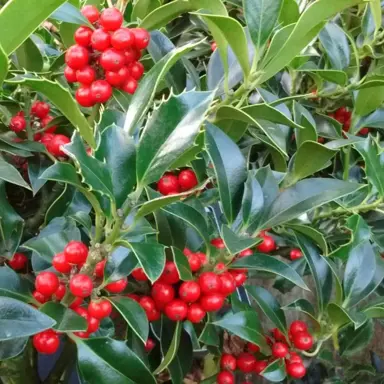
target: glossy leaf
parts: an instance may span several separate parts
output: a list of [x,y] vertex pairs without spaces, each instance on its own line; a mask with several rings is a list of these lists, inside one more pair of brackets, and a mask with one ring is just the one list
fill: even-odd
[[150,384],[156,384],[156,380],[142,360],[127,346],[125,341],[114,340],[108,337],[85,339],[76,338],[79,368],[83,378],[89,382],[96,382],[102,384],[110,384],[111,381],[117,384],[133,384],[143,382]]
[[295,224],[289,224],[289,227],[298,232],[303,234],[309,238],[313,241],[320,247],[323,252],[324,256],[328,255],[328,245],[326,240],[323,234],[319,231],[307,225]]
[[283,0],[282,8],[280,14],[279,18],[279,22],[284,26],[286,26],[297,22],[300,16],[300,12],[299,7],[295,0]]
[[263,191],[260,184],[254,176],[250,172],[246,181],[244,185],[244,191],[241,211],[243,223],[245,226],[249,223],[254,222],[261,213],[263,209],[264,205],[264,196]]
[[377,108],[379,108],[384,100],[384,83],[374,84],[374,87],[369,87],[363,88],[358,91],[355,103],[354,113],[359,116],[364,116],[369,114]]
[[73,5],[69,2],[66,2],[61,6],[52,14],[51,14],[50,18],[59,21],[69,23],[81,25],[87,25],[92,28],[92,26],[89,22],[82,14],[78,8]]
[[304,299],[298,299],[286,305],[283,309],[286,310],[290,310],[299,311],[304,313],[309,316],[314,320],[317,321],[316,318],[315,310],[313,306],[308,300]]
[[0,269],[0,296],[5,296],[13,298],[25,302],[30,302],[33,300],[31,294],[33,286],[27,279],[25,279],[15,272],[14,270],[7,266],[2,266]]
[[48,167],[50,163],[43,161],[45,160],[38,156],[36,156],[34,160],[36,161],[28,161],[28,174],[32,189],[33,195],[35,196],[40,189],[45,185],[46,181],[47,180],[41,179],[40,178],[40,177]]
[[45,180],[50,180],[67,183],[81,189],[83,187],[80,180],[75,168],[71,164],[62,162],[56,162],[48,168],[40,175],[40,179]]
[[281,359],[279,359],[268,365],[268,366],[261,374],[264,378],[271,382],[276,382],[280,383],[284,380],[286,376],[285,365],[284,361],[281,361]]
[[347,324],[352,323],[354,324],[355,329],[357,329],[363,325],[367,320],[367,316],[362,312],[356,312],[350,311],[340,306],[335,303],[329,303],[327,309],[328,316],[331,321],[334,328],[337,329]]
[[16,55],[18,66],[22,69],[33,72],[38,72],[42,71],[44,62],[42,55],[39,49],[31,38],[29,38],[15,51]]
[[252,248],[253,247],[261,241],[256,237],[250,238],[252,237],[244,237],[240,236],[235,233],[229,228],[223,224],[221,232],[225,245],[231,254],[234,255],[248,248]]
[[150,13],[161,5],[160,1],[158,0],[139,0],[134,4],[131,16],[131,20],[141,19],[142,20]]
[[192,272],[191,271],[188,261],[187,257],[178,249],[174,247],[172,247],[173,260],[175,264],[179,274],[181,280],[186,281],[193,280]]
[[104,270],[104,283],[116,281],[121,279],[129,275],[137,266],[137,260],[133,253],[128,249],[124,247],[116,247],[112,252],[106,263]]
[[140,305],[136,301],[131,299],[127,297],[115,297],[110,300],[116,309],[123,317],[131,328],[136,334],[144,343],[147,341],[149,330],[149,326],[146,314]]
[[17,338],[5,341],[0,341],[0,360],[4,361],[5,360],[11,359],[17,356],[22,353],[26,346],[29,339],[28,337],[23,337],[21,338]]
[[378,108],[373,112],[369,115],[363,117],[356,122],[355,126],[355,130],[358,131],[363,127],[382,128],[384,124],[384,109],[380,108]]
[[7,56],[4,51],[0,43],[0,86],[2,86],[3,82],[6,78],[8,73],[8,60]]
[[10,164],[1,157],[0,158],[0,180],[3,180],[9,183],[11,183],[22,187],[30,190],[31,189],[29,185],[25,182],[23,178],[20,174],[18,170],[12,165]]
[[370,342],[372,338],[373,334],[373,325],[372,320],[370,320],[357,330],[356,331],[352,325],[347,327],[343,329],[339,336],[340,354],[343,356],[350,356],[360,351],[367,346]]

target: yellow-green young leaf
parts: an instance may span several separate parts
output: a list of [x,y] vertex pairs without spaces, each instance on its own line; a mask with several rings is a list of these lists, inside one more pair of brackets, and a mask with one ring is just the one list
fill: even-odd
[[368,319],[366,314],[362,312],[350,311],[340,306],[335,303],[328,303],[327,310],[328,316],[331,322],[333,327],[337,329],[348,323],[353,323],[355,328],[356,329],[362,326]]
[[[6,5],[1,8],[0,13],[0,44],[7,56],[19,47],[34,31],[44,21],[59,7],[67,0],[45,0],[43,5],[41,0],[9,0]],[[21,20],[21,14],[22,16],[22,23]]]
[[279,22],[284,26],[297,22],[300,16],[300,12],[298,4],[295,0],[283,0],[283,3],[281,11],[279,17]]
[[8,71],[8,60],[7,56],[4,51],[1,45],[0,46],[0,86],[1,86],[7,75]]
[[369,6],[370,6],[374,21],[375,25],[375,32],[376,32],[381,28],[382,24],[382,18],[381,1],[379,0],[373,0],[369,2]]
[[[364,116],[372,112],[377,108],[381,106],[381,105],[384,100],[384,83],[380,77],[378,82],[373,83],[373,86],[359,89],[356,99],[355,103],[354,114],[360,116]],[[370,80],[375,80],[374,78],[370,78]],[[355,133],[355,129],[351,133]]]
[[23,84],[29,86],[34,90],[43,94],[55,105],[79,132],[83,138],[93,149],[96,145],[92,130],[87,120],[79,108],[78,104],[72,96],[70,92],[57,82],[52,81],[31,75],[26,76],[19,76],[7,81],[13,84]]
[[157,8],[145,17],[145,19],[141,22],[140,27],[150,30],[158,29],[165,25],[170,21],[185,13],[202,9],[208,10],[217,15],[227,15],[227,11],[226,8],[221,0],[185,0],[183,1],[174,1]]
[[159,0],[138,0],[133,7],[132,13],[131,16],[131,21],[135,21],[138,19],[142,20],[155,9],[161,6],[161,4]]

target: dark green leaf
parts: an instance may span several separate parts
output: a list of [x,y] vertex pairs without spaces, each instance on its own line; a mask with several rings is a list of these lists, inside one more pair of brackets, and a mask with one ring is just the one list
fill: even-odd
[[193,350],[198,350],[200,349],[200,345],[198,340],[194,326],[194,324],[187,320],[183,322],[183,327],[184,329],[188,334],[190,338],[193,348]]
[[347,73],[342,71],[336,70],[311,69],[307,69],[299,68],[298,71],[304,73],[308,72],[309,73],[314,73],[314,74],[319,76],[325,80],[344,86],[347,83],[348,79]]
[[285,362],[280,359],[278,359],[270,364],[261,374],[264,378],[271,382],[281,382],[286,378]]
[[259,216],[264,206],[264,195],[261,186],[255,177],[249,172],[244,188],[244,192],[242,202],[242,208],[241,212],[244,226],[248,226],[246,225],[255,221]]
[[337,329],[348,323],[353,323],[356,330],[363,325],[367,320],[367,316],[361,312],[357,312],[349,311],[335,303],[329,303],[327,308],[327,312],[330,320],[332,322],[332,326]]
[[30,187],[25,181],[16,168],[7,162],[1,157],[0,158],[0,179],[13,184],[18,185],[22,187],[30,190],[31,188]]
[[220,343],[220,339],[219,337],[218,330],[214,324],[207,322],[203,330],[200,335],[199,340],[202,343],[206,345],[215,347],[219,347]]
[[116,281],[121,279],[127,276],[136,268],[137,264],[137,259],[130,250],[124,247],[118,247],[114,249],[107,262],[104,271],[104,283]]
[[[281,276],[277,276],[277,277],[273,286],[274,288],[278,290],[282,293],[286,293],[291,291],[296,285],[290,281]],[[296,271],[300,276],[304,276],[305,273],[307,268],[306,269],[307,265],[305,258],[301,258],[290,262],[290,267]]]
[[230,254],[234,255],[248,248],[251,248],[260,242],[260,239],[256,237],[250,238],[252,237],[242,237],[238,235],[225,225],[223,224],[221,234],[222,232],[222,237],[226,246],[230,253]]
[[36,156],[34,160],[36,161],[28,161],[28,174],[34,196],[36,195],[36,194],[42,187],[46,182],[46,180],[42,179],[40,179],[40,177],[48,167],[49,163],[44,161],[40,156]]
[[80,179],[75,168],[71,164],[62,162],[56,162],[48,168],[41,174],[40,179],[45,180],[50,180],[67,183],[81,189],[84,188],[81,183]]
[[351,325],[343,329],[339,334],[340,354],[343,356],[350,356],[360,351],[366,347],[370,342],[373,335],[373,324],[372,320],[368,320],[363,326],[356,330],[353,325]]
[[315,310],[313,306],[308,300],[304,299],[298,299],[293,302],[287,305],[282,309],[286,310],[290,310],[299,311],[304,313],[311,317],[313,320],[317,321],[316,318]]
[[91,27],[93,26],[89,23],[89,22],[82,14],[78,8],[68,2],[66,2],[66,3],[59,7],[50,17],[52,19],[64,22],[76,24],[81,25],[87,25]]
[[358,131],[362,128],[365,127],[379,128],[383,128],[384,124],[384,109],[379,109],[374,110],[374,112],[367,116],[363,117],[356,122],[355,126],[355,130]]
[[[363,88],[358,91],[355,103],[354,113],[359,116],[364,116],[372,112],[377,108],[381,106],[381,105],[384,100],[384,83],[381,82],[372,87]],[[350,133],[354,133],[353,129]]]
[[0,342],[0,360],[5,361],[3,360],[11,359],[22,353],[22,352],[26,346],[29,339],[28,337],[25,337],[21,338],[16,338],[11,340],[3,341]]
[[4,296],[11,297],[25,302],[29,302],[33,301],[31,293],[33,287],[31,283],[27,280],[23,278],[12,269],[7,266],[2,266],[4,267],[0,267],[0,296]]
[[192,272],[191,271],[188,260],[184,254],[178,249],[174,247],[172,247],[173,261],[174,261],[180,277],[180,279],[184,281],[193,280]]
[[322,233],[312,227],[306,225],[296,224],[289,224],[289,227],[296,231],[305,235],[311,239],[320,247],[323,252],[324,255],[328,255],[328,245]]
[[28,71],[34,72],[38,72],[42,71],[44,63],[42,55],[39,49],[31,38],[28,38],[16,51],[17,62],[19,67]]

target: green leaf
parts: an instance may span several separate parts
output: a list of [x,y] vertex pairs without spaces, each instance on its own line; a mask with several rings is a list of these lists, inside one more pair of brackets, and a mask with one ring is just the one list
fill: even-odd
[[56,321],[56,323],[53,327],[57,332],[63,332],[86,331],[87,327],[87,323],[85,319],[70,309],[59,303],[50,301],[44,304],[40,309],[40,311]]
[[217,326],[226,330],[241,338],[246,341],[248,341],[257,345],[261,348],[262,351],[267,351],[268,349],[260,322],[257,313],[252,311],[247,311],[243,312],[239,312],[234,314],[228,314],[220,320],[212,323]]
[[110,301],[123,317],[131,328],[136,334],[144,343],[147,341],[149,332],[149,326],[148,322],[147,317],[143,309],[136,301],[129,298],[121,297],[112,297]]
[[[93,149],[96,145],[92,130],[87,120],[79,108],[78,104],[72,96],[70,92],[57,82],[55,82],[28,74],[24,76],[18,76],[6,82],[13,84],[22,84],[27,86],[38,92],[44,94],[62,113],[79,132],[84,139]],[[48,0],[51,2],[54,0]]]
[[244,188],[244,193],[243,195],[241,212],[243,223],[246,227],[250,223],[252,223],[259,217],[262,212],[264,205],[264,196],[263,191],[260,184],[251,172],[249,172],[248,177],[245,183]]
[[197,92],[193,91],[176,96],[172,96],[155,111],[146,126],[141,136],[137,154],[137,176],[138,184],[144,186],[158,180],[169,167],[192,145],[196,138],[204,119],[213,97],[213,92]]
[[42,179],[40,179],[40,177],[45,171],[49,166],[50,163],[47,162],[39,156],[35,156],[34,161],[28,161],[28,174],[32,189],[33,195],[35,196],[40,189],[46,184],[46,180]]
[[[177,321],[171,341],[169,343],[169,336],[167,341],[166,345],[161,344],[163,359],[160,365],[155,369],[154,374],[158,374],[168,367],[170,363],[174,360],[178,351],[180,342],[180,338],[182,330],[182,323]],[[163,331],[162,334],[163,337]]]
[[315,310],[312,304],[308,300],[304,299],[298,299],[286,305],[283,309],[286,310],[291,310],[303,312],[317,322]]
[[33,286],[28,280],[23,278],[12,269],[7,266],[2,266],[4,267],[0,267],[0,296],[5,296],[13,298],[27,303],[33,301],[31,293]]
[[316,123],[312,116],[307,109],[297,102],[293,100],[293,105],[294,119],[297,123],[301,124],[306,129],[295,129],[295,138],[298,149],[305,141],[313,141],[317,142],[317,138]]
[[244,8],[244,15],[249,32],[256,49],[259,49],[266,44],[277,22],[282,6],[283,0],[243,0]]
[[369,115],[363,117],[356,122],[355,126],[355,130],[358,131],[363,127],[382,128],[384,123],[384,109],[380,108],[379,108]]
[[174,261],[179,274],[181,280],[186,281],[193,280],[192,272],[191,271],[187,257],[178,249],[174,247],[172,247],[173,261]]
[[231,269],[244,268],[248,268],[246,269],[272,273],[283,277],[303,289],[309,290],[307,286],[299,274],[289,265],[279,260],[267,255],[259,253],[252,254],[253,255],[239,259],[232,263],[230,267]]
[[3,341],[0,342],[0,360],[2,361],[10,359],[17,356],[22,353],[26,346],[28,342],[29,338],[28,337],[22,338],[16,338],[11,340]]
[[233,232],[231,229],[224,225],[223,224],[221,232],[225,245],[231,254],[234,255],[248,248],[251,248],[262,241],[256,237],[251,238],[249,237],[242,237]]
[[30,186],[26,183],[16,168],[7,162],[0,156],[0,179],[5,181],[22,187],[31,190]]
[[42,71],[44,63],[42,55],[39,49],[31,38],[28,38],[16,51],[17,62],[19,67],[28,71],[34,72],[38,72]]
[[300,234],[295,234],[296,240],[304,255],[306,259],[312,274],[315,284],[319,312],[322,313],[331,298],[332,290],[332,271],[328,264],[325,260],[319,253],[315,246],[304,236]]
[[343,86],[347,83],[348,79],[346,72],[341,71],[337,70],[333,70],[313,69],[306,69],[300,68],[296,71],[304,73],[313,73],[320,76],[322,78],[327,81],[329,81]]
[[[41,23],[46,20],[53,11],[63,4],[67,0],[48,0],[44,1],[44,6],[41,6],[41,0],[28,0],[28,2],[21,0],[12,0],[6,4],[8,5],[2,7],[0,13],[0,27],[1,45],[7,56],[14,51],[39,27]],[[20,15],[23,14],[23,22],[20,24]]]
[[15,299],[7,297],[0,297],[0,341],[9,340],[16,338],[19,338],[36,334],[50,328],[55,325],[55,321],[46,315],[40,312],[31,306]]
[[377,304],[370,306],[363,311],[365,315],[369,318],[384,318],[384,306],[381,304]]
[[[298,181],[315,173],[323,169],[328,166],[329,162],[338,152],[338,151],[330,149],[319,143],[311,141],[305,141],[298,149],[293,159],[293,165],[286,177],[285,181],[285,185],[293,185]],[[313,160],[308,161],[308,157]]]
[[108,337],[101,338],[85,339],[75,338],[77,346],[78,354],[78,363],[83,379],[90,383],[109,384],[112,382],[116,384],[133,384],[140,383],[157,384],[155,379],[143,361],[127,346],[125,341],[114,340]]
[[137,259],[130,250],[124,247],[116,247],[112,252],[105,266],[104,271],[104,284],[115,281],[119,280],[129,275],[137,266]]
[[80,189],[84,188],[77,173],[75,168],[69,163],[57,162],[48,168],[41,174],[40,179],[47,180],[51,180],[55,181],[62,182],[72,185]]
[[139,84],[138,88],[133,96],[127,112],[124,126],[124,130],[130,135],[134,133],[138,125],[142,120],[151,106],[154,97],[161,81],[170,69],[183,55],[191,50],[200,43],[196,43],[194,44],[187,44],[170,52],[154,65]]
[[86,25],[93,28],[92,24],[85,18],[78,8],[68,2],[67,2],[60,6],[52,15],[51,13],[50,19],[52,19],[63,22],[81,25]]
[[210,11],[214,14],[221,15],[227,15],[227,11],[222,1],[220,0],[188,0],[180,2],[173,2],[165,4],[151,12],[150,14],[146,16],[144,20],[141,22],[140,27],[150,30],[157,29],[167,24],[172,20],[176,18],[182,14],[187,12],[196,11],[200,9],[205,9]]
[[[241,198],[243,191],[243,184],[247,178],[246,162],[238,146],[226,135],[218,128],[211,124],[207,124],[205,137],[208,154],[213,165],[216,176],[219,189],[220,197],[224,213],[229,223],[232,223],[241,207]],[[232,153],[229,158],[228,153]]]
[[131,16],[131,21],[135,21],[137,19],[143,20],[147,15],[157,8],[161,6],[161,4],[159,0],[139,0],[134,4]]
[[314,241],[321,249],[322,250],[324,255],[328,255],[328,245],[322,233],[312,227],[306,225],[296,224],[288,224],[290,225],[287,225],[295,231],[301,233],[305,235]]
[[337,329],[349,323],[353,323],[356,330],[363,325],[367,321],[367,317],[364,313],[360,312],[355,312],[349,311],[335,303],[329,303],[327,308],[327,312],[330,320],[334,329]]
[[114,200],[114,194],[110,171],[106,164],[87,154],[85,147],[78,134],[76,132],[72,137],[72,141],[64,146],[63,147],[64,152],[73,159],[82,177],[82,182],[88,184],[90,188],[107,196],[112,200]]
[[8,60],[7,56],[4,51],[1,44],[0,45],[0,85],[1,87],[3,83],[7,76],[8,72]]
[[275,326],[281,331],[285,334],[287,334],[287,326],[284,312],[281,308],[280,304],[272,294],[264,288],[255,286],[247,286],[246,291],[254,298],[261,309],[264,313]]
[[356,330],[353,325],[351,325],[343,329],[339,334],[339,338],[340,352],[341,356],[351,356],[365,348],[370,342],[372,338],[373,334],[373,324],[372,320],[368,320],[363,326]]
[[297,22],[300,16],[300,12],[299,7],[295,0],[283,0],[282,8],[280,14],[279,18],[279,22],[284,26]]
[[[358,90],[357,96],[355,101],[354,114],[360,116],[364,116],[372,112],[377,108],[381,106],[381,105],[384,100],[384,83],[380,82],[372,87],[363,88]],[[354,130],[351,130],[351,133],[354,133]],[[373,75],[370,79],[374,79]]]
[[218,330],[214,324],[207,322],[203,330],[200,335],[199,340],[203,344],[215,347],[219,347],[220,343],[220,339],[219,337]]
[[280,193],[271,206],[268,213],[264,219],[263,228],[272,227],[287,222],[316,207],[350,194],[360,188],[360,184],[351,183],[333,179],[321,178],[312,178],[299,181],[298,183]]
[[285,362],[280,359],[278,359],[270,364],[261,374],[264,378],[271,382],[276,382],[281,383],[285,378],[286,377]]
[[163,271],[165,264],[165,248],[163,245],[155,243],[130,243],[129,245],[136,257],[140,265],[152,283],[156,281],[160,276]]
[[128,136],[124,130],[113,124],[102,131],[100,143],[95,154],[96,158],[104,163],[110,170],[114,196],[116,201],[117,208],[120,208],[132,190],[136,182],[136,174],[135,170],[136,162],[136,147],[132,138]]

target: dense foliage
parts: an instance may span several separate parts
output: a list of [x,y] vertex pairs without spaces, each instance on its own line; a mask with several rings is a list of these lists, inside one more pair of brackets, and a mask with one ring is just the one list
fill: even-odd
[[[56,383],[240,383],[268,382],[341,383],[382,382],[383,362],[369,345],[384,316],[383,284],[384,160],[381,131],[384,127],[384,97],[382,8],[380,0],[116,0],[11,0],[0,2],[0,368],[0,384]],[[360,354],[371,351],[372,362]]]

